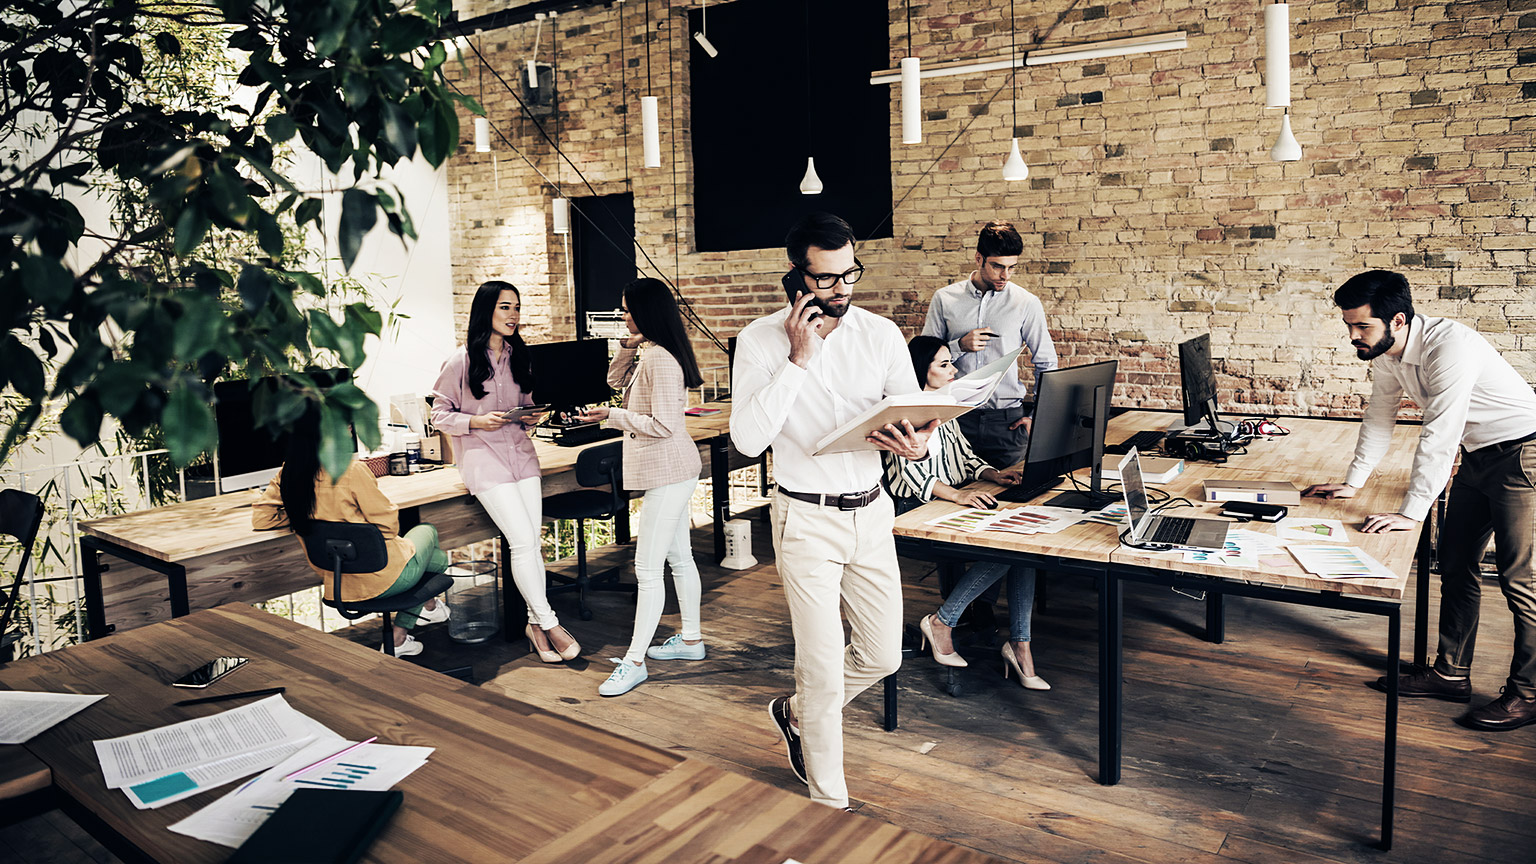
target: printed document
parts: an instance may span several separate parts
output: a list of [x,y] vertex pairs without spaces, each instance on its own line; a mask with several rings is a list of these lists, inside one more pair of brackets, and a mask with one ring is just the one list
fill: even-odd
[[0,691],[0,744],[18,744],[23,743],[99,700],[106,694],[94,695],[24,691]]

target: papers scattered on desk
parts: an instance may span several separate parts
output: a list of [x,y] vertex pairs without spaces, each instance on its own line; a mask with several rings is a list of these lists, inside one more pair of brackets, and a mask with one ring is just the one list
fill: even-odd
[[982,530],[988,519],[996,515],[998,511],[968,508],[933,519],[924,523],[938,527],[968,533]]
[[1255,569],[1260,567],[1260,558],[1267,555],[1284,554],[1284,549],[1273,536],[1244,529],[1229,529],[1223,549],[1219,551],[1209,550],[1183,550],[1181,554],[1184,563],[1206,563],[1221,566]]
[[1341,520],[1306,517],[1286,517],[1276,524],[1277,535],[1284,541],[1292,541],[1310,544],[1327,543],[1340,544],[1349,542],[1346,529]]
[[1126,527],[1126,506],[1123,499],[1108,505],[1096,512],[1088,514],[1083,521],[1112,525],[1122,528]]
[[1305,570],[1321,578],[1333,580],[1395,578],[1393,573],[1359,548],[1321,545],[1291,545],[1288,549]]
[[1085,514],[1078,509],[1041,506],[1037,505],[997,510],[969,508],[930,520],[926,524],[967,533],[982,531],[997,531],[1028,534],[1053,534],[1084,520]]
[[0,744],[18,744],[23,743],[106,696],[24,691],[0,691]]
[[294,710],[279,694],[238,708],[122,737],[94,742],[107,787],[122,789],[137,809],[152,809],[222,785],[277,764],[322,735],[331,735],[322,725]]
[[290,780],[282,779],[288,774],[336,752],[351,743],[325,729],[323,735],[258,777],[220,798],[186,819],[168,826],[170,830],[199,839],[237,848],[295,791],[302,788],[323,788],[368,791],[388,790],[426,763],[434,748],[370,743],[349,752],[336,761],[323,764]]

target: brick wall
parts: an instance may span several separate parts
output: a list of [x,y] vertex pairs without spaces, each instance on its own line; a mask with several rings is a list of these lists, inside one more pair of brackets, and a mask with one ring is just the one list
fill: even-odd
[[[1004,71],[924,81],[925,143],[902,146],[894,91],[891,134],[895,194],[911,193],[895,215],[895,236],[860,248],[871,275],[857,286],[856,301],[916,333],[933,290],[969,272],[976,229],[988,218],[1012,218],[1027,241],[1018,281],[1043,299],[1064,364],[1118,357],[1124,372],[1117,403],[1153,407],[1178,405],[1176,341],[1210,330],[1225,407],[1296,414],[1356,413],[1369,387],[1328,298],[1336,284],[1361,269],[1381,267],[1406,273],[1423,313],[1455,317],[1483,332],[1528,379],[1536,382],[1536,275],[1530,265],[1536,89],[1536,0],[1437,3],[1379,0],[1292,3],[1293,127],[1306,156],[1294,164],[1268,161],[1280,114],[1262,109],[1262,9],[1257,0],[1149,0],[1078,7],[1058,22],[1063,3],[1017,2],[1019,44],[1049,46],[1176,30],[1189,34],[1184,50],[1020,70],[1015,125]],[[558,18],[563,147],[597,194],[634,192],[639,245],[682,290],[721,339],[781,304],[782,250],[691,253],[685,5],[655,0],[649,27],[640,2],[570,13]],[[574,333],[562,240],[549,231],[550,184],[499,141],[494,154],[471,153],[469,115],[463,115],[464,149],[450,162],[455,282],[461,316],[476,283],[495,276],[523,286],[529,338],[568,338]],[[1009,38],[1006,0],[913,3],[913,50],[927,62],[1005,54]],[[497,128],[541,170],[553,177],[554,156],[503,89],[486,86],[486,101]],[[661,97],[662,169],[641,169],[638,98],[645,90],[645,40],[650,36],[651,93]],[[502,74],[512,75],[534,38],[531,22],[482,35],[484,49]],[[1027,182],[1006,185],[998,174],[1015,131],[1031,170]],[[906,53],[906,3],[892,0],[890,65]],[[461,85],[476,93],[478,67],[471,54]],[[491,0],[461,6],[464,16],[495,9]],[[701,363],[724,362],[701,337]],[[539,57],[550,58],[550,25],[546,22]]]

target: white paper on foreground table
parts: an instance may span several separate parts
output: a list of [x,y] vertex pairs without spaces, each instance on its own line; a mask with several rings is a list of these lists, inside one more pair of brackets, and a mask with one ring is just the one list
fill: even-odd
[[0,744],[18,744],[23,743],[103,698],[107,694],[89,695],[27,691],[0,691]]

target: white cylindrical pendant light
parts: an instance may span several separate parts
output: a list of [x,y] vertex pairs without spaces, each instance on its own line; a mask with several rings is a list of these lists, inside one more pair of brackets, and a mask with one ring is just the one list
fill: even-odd
[[900,60],[901,78],[901,98],[902,144],[921,144],[922,138],[920,86],[921,74],[920,59],[915,57],[906,57]]
[[1302,157],[1302,149],[1293,134],[1288,111],[1282,117],[1280,133],[1270,154],[1272,161],[1281,162],[1299,161]]
[[474,146],[475,152],[490,152],[490,127],[488,118],[476,116],[474,120]]
[[538,77],[537,64],[535,60],[530,59],[526,61],[526,73],[528,81],[528,87],[536,89],[538,86]]
[[1290,106],[1290,56],[1288,3],[1275,3],[1265,7],[1265,66],[1266,108],[1282,108]]
[[814,164],[814,157],[808,157],[807,168],[799,187],[800,193],[808,195],[820,194],[823,190],[823,184],[816,172]]
[[659,137],[658,96],[642,96],[641,101],[643,156],[643,165],[647,168],[656,168],[661,166]]
[[1016,138],[1012,139],[1011,151],[1002,169],[1002,176],[1005,181],[1021,181],[1028,178],[1028,168],[1022,157],[1020,149]]
[[552,214],[553,232],[557,235],[564,235],[569,233],[569,201],[563,197],[556,197],[552,203]]

